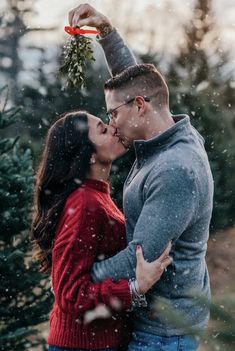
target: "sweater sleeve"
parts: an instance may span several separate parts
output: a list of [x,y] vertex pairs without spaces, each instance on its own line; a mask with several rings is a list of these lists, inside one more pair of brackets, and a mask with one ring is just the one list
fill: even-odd
[[197,207],[197,188],[194,175],[190,173],[190,171],[183,167],[173,168],[158,172],[152,172],[146,184],[145,202],[135,227],[132,240],[127,247],[116,255],[104,261],[94,264],[93,268],[92,277],[94,281],[101,281],[108,278],[116,279],[133,277],[136,264],[135,249],[137,244],[142,246],[144,256],[146,260],[151,261],[155,260],[164,250],[170,240],[175,241],[185,230],[188,227]]
[[65,312],[74,313],[79,317],[83,315],[86,311],[91,310],[102,304],[112,309],[129,309],[131,305],[131,295],[127,279],[114,282],[109,278],[101,283],[93,283],[91,280],[91,268],[97,255],[98,237],[100,229],[100,219],[97,215],[98,211],[94,211],[94,208],[89,209],[86,203],[85,197],[82,201],[83,205],[76,209],[76,218],[72,221],[76,224],[65,223],[58,236],[58,243],[55,243],[53,250],[52,282],[56,301],[60,308]]
[[108,35],[102,38],[98,37],[97,40],[102,47],[105,55],[106,60],[111,76],[114,76],[120,73],[125,69],[129,67],[137,64],[136,60],[132,52],[124,42],[122,38],[119,34],[115,28],[108,34]]

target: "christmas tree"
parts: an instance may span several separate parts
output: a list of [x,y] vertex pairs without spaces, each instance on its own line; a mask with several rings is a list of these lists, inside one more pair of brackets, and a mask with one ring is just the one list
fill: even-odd
[[32,201],[33,177],[31,153],[29,149],[23,150],[19,142],[19,137],[7,138],[1,136],[10,132],[9,126],[13,124],[19,119],[22,110],[19,108],[7,108],[7,88],[5,87],[0,90],[0,97],[4,97],[0,105],[0,221],[1,225],[0,236],[0,277],[1,281],[0,290],[0,350],[11,350],[18,351],[29,350],[29,348],[42,342],[37,335],[37,331],[36,326],[43,321],[47,320],[50,301],[51,297],[47,290],[47,279],[42,279],[42,275],[38,273],[36,265],[32,263],[30,247],[28,241],[28,235],[30,224],[30,210]]

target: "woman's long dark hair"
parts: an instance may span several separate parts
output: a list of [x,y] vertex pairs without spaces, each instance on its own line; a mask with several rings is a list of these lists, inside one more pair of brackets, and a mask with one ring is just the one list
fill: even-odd
[[30,235],[35,251],[34,256],[41,264],[40,271],[46,274],[50,272],[52,262],[51,255],[54,238],[57,225],[66,200],[69,195],[82,184],[88,173],[90,166],[89,162],[92,154],[95,152],[95,147],[89,139],[88,117],[86,112],[80,111],[64,113],[51,127],[48,132],[45,143],[45,147],[36,177],[35,191],[34,196],[34,210]]

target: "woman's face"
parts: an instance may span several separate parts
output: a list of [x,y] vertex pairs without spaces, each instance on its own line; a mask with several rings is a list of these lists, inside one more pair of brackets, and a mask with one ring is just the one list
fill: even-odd
[[112,161],[126,153],[126,150],[120,140],[115,134],[115,128],[104,123],[101,119],[90,114],[88,114],[89,138],[95,146],[96,150],[96,160],[102,163],[112,162]]

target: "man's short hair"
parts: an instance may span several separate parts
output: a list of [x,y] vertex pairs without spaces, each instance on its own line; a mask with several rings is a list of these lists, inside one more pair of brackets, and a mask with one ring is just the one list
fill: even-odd
[[123,99],[124,97],[131,98],[138,95],[147,96],[154,96],[154,100],[158,107],[169,107],[169,93],[167,85],[164,79],[160,73],[153,64],[139,64],[137,65],[131,66],[122,71],[121,73],[114,77],[107,80],[104,86],[104,90],[114,90],[123,95]]

